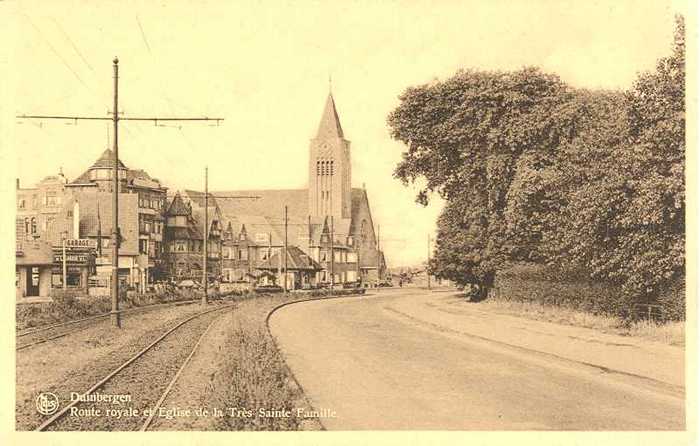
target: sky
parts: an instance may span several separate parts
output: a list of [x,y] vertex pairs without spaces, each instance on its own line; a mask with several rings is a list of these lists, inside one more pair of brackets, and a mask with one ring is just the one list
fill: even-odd
[[328,91],[332,89],[345,135],[351,142],[353,187],[367,187],[375,225],[381,225],[382,246],[390,266],[412,265],[424,261],[443,202],[436,196],[425,209],[414,202],[418,187],[406,187],[391,176],[405,146],[391,139],[385,120],[406,88],[449,77],[459,69],[512,70],[535,65],[577,87],[623,89],[631,86],[638,72],[652,70],[657,59],[670,53],[675,13],[685,11],[684,2],[642,1],[343,1],[184,1],[152,2],[55,0],[50,2],[13,2],[9,32],[14,41],[0,61],[7,80],[4,84],[5,149],[1,161],[14,156],[15,176],[26,187],[61,169],[70,180],[81,174],[103,151],[112,137],[108,121],[36,121],[13,119],[18,114],[106,116],[113,104],[112,58],[120,57],[119,111],[126,116],[204,116],[225,118],[219,126],[196,122],[167,127],[146,123],[122,122],[119,136],[120,158],[128,167],[143,169],[172,189],[203,189],[204,167],[209,166],[209,190],[306,188],[309,140],[314,136]]

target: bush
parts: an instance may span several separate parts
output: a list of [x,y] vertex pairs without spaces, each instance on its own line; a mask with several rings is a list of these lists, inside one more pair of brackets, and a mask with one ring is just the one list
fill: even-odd
[[583,311],[597,315],[616,316],[628,323],[641,318],[640,314],[635,308],[636,300],[622,292],[620,287],[593,281],[576,274],[565,274],[554,269],[539,265],[519,263],[512,266],[497,274],[493,294],[500,299],[521,302],[535,302],[542,305],[557,306]]

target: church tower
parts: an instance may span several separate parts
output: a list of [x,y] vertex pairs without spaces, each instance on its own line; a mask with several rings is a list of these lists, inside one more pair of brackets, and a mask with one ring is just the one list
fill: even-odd
[[350,142],[345,139],[339,119],[332,94],[329,93],[316,135],[310,142],[309,173],[309,211],[312,217],[334,216],[334,218],[351,218],[351,175]]

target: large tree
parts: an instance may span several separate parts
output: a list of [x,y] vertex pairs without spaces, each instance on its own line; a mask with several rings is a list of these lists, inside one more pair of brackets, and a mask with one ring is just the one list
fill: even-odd
[[[436,259],[430,267],[439,276],[452,279],[459,283],[478,283],[484,290],[492,285],[495,274],[516,248],[509,240],[504,220],[508,192],[516,173],[519,159],[526,154],[537,152],[546,154],[557,151],[562,143],[572,140],[577,133],[578,102],[574,100],[576,93],[565,85],[557,76],[546,74],[534,68],[527,68],[514,72],[461,71],[446,81],[410,88],[400,97],[401,103],[389,116],[388,121],[393,137],[405,143],[408,148],[395,171],[395,176],[407,184],[422,180],[426,186],[418,193],[417,202],[426,204],[431,193],[439,193],[448,203],[439,223]],[[449,252],[459,248],[459,253]]]

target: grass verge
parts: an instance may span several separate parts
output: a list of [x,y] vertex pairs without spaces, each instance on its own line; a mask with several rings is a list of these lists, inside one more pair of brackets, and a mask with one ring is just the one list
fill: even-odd
[[[208,430],[294,431],[303,430],[321,430],[322,426],[317,418],[311,416],[312,409],[292,375],[266,326],[267,315],[274,307],[285,303],[308,299],[308,296],[292,293],[241,299],[237,308],[221,322],[226,324],[224,331],[217,331],[219,348],[210,368],[212,374],[201,398],[207,404],[227,411],[227,416],[211,419],[209,427],[199,426],[194,428]],[[290,414],[290,416],[266,416],[272,412]],[[232,414],[231,408],[238,411]]]
[[525,302],[508,300],[496,297],[489,297],[487,300],[474,304],[487,311],[492,311],[498,313],[509,314],[536,320],[596,329],[605,332],[619,335],[640,337],[670,345],[685,346],[685,326],[684,322],[657,323],[653,321],[641,320],[627,323],[618,317],[594,314],[561,306],[556,306],[533,302]]

